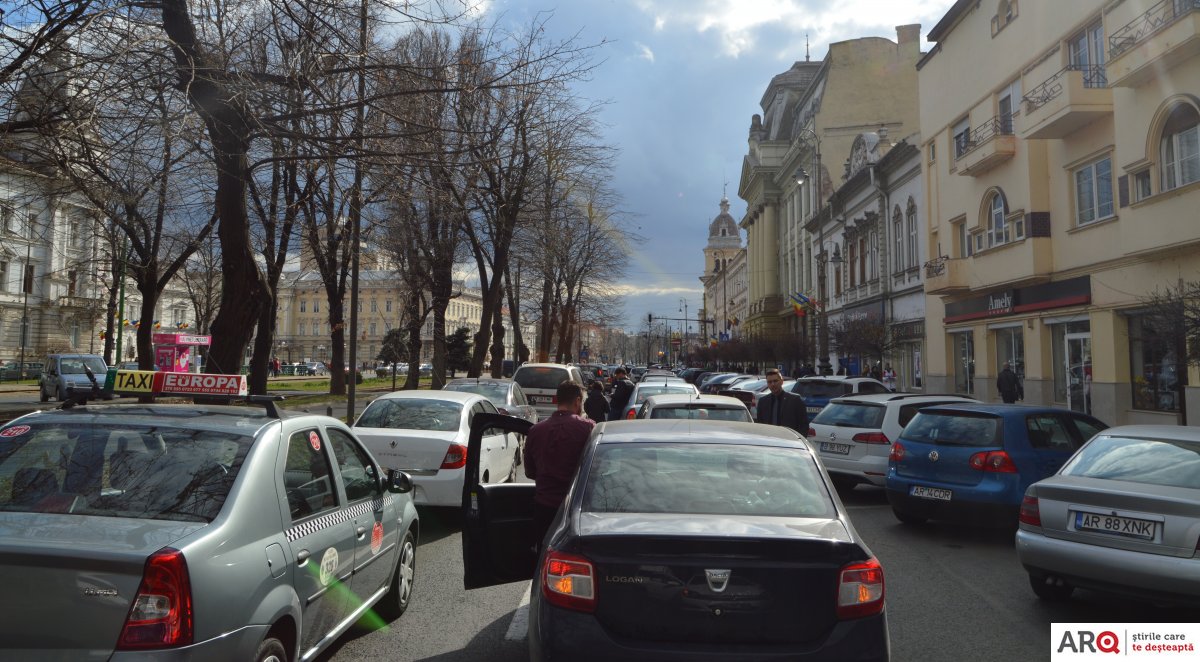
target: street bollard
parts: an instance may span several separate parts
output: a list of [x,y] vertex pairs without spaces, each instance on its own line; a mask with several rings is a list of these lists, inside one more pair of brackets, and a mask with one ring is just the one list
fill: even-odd
[[327,410],[327,416],[333,417],[333,407],[328,405]]

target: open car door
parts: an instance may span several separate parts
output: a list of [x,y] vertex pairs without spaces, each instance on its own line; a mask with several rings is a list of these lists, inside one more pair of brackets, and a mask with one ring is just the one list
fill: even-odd
[[462,504],[464,525],[462,532],[464,588],[471,589],[531,579],[536,562],[532,539],[532,515],[535,484],[528,483],[480,484],[481,441],[485,434],[513,433],[525,435],[533,425],[529,421],[501,414],[479,413],[472,418],[465,470]]

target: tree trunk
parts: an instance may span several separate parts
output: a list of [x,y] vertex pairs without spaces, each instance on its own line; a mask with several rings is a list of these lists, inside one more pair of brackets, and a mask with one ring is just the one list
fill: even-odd
[[543,283],[541,303],[541,318],[539,322],[539,332],[537,340],[537,354],[539,362],[545,362],[549,360],[550,349],[552,344],[551,340],[554,329],[554,323],[552,317],[552,300],[553,294],[552,281],[548,276],[543,276]]
[[404,387],[405,391],[419,389],[421,349],[422,342],[421,334],[424,318],[421,314],[421,301],[419,293],[413,293],[406,304],[406,326],[408,334],[407,348],[409,357],[408,362],[408,371]]
[[270,372],[270,362],[272,358],[272,347],[274,342],[275,324],[274,314],[275,308],[273,294],[263,307],[257,323],[257,330],[254,340],[254,348],[250,363],[249,392],[253,394],[266,394],[268,376]]
[[154,331],[154,322],[153,318],[157,304],[157,293],[152,288],[144,288],[140,282],[136,285],[142,297],[140,310],[141,322],[136,332],[136,347],[138,359],[138,367],[142,370],[154,370],[155,358],[152,342],[152,335]]
[[339,302],[330,302],[329,324],[331,329],[330,338],[331,347],[330,374],[331,378],[329,394],[346,394],[347,373],[345,345],[346,337],[346,328],[344,306]]
[[[505,269],[505,287],[507,294],[511,325],[514,336],[514,363],[525,363],[528,359],[529,351],[525,344],[520,322],[520,315],[518,298],[519,293],[513,286],[511,279],[511,270]],[[520,263],[518,263],[518,286],[520,282]]]
[[505,330],[503,324],[503,312],[500,306],[496,306],[494,310],[494,314],[491,353],[491,376],[495,378],[499,378],[503,376],[503,363],[505,355],[504,340]]

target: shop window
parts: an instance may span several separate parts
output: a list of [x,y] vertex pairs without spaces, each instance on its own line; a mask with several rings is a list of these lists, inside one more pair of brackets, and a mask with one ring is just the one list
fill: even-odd
[[997,373],[1005,364],[1009,365],[1018,376],[1019,381],[1023,384],[1025,377],[1025,368],[1023,334],[1022,328],[1018,326],[996,330],[997,365]]
[[1067,403],[1068,383],[1066,349],[1066,334],[1086,333],[1090,331],[1090,321],[1078,321],[1051,325],[1052,335],[1052,359],[1054,387],[1053,392],[1053,401],[1059,403]]
[[1145,314],[1129,318],[1129,332],[1133,409],[1175,412],[1180,410],[1179,387],[1186,383],[1186,367],[1175,350],[1176,340],[1168,325]]
[[955,385],[955,392],[970,395],[974,393],[974,383],[975,367],[973,333],[969,331],[953,334],[954,365],[953,365]]

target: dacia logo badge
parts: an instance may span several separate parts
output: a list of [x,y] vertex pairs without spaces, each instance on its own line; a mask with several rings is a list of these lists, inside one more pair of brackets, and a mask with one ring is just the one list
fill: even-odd
[[731,569],[706,569],[705,572],[708,585],[711,590],[716,593],[721,593],[726,589],[731,575]]

